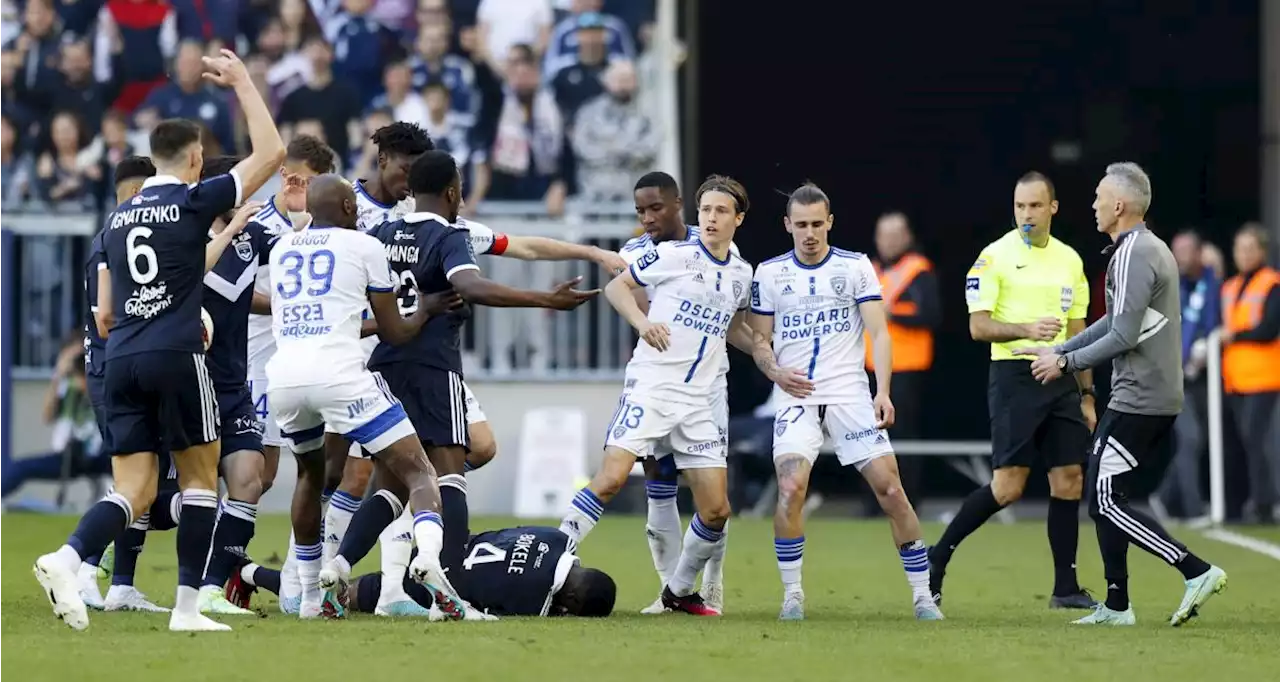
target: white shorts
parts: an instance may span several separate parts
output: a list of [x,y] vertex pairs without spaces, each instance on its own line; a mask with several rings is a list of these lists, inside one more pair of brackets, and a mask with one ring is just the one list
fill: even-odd
[[844,466],[853,465],[859,471],[875,458],[894,454],[887,432],[877,427],[874,409],[869,398],[864,402],[824,406],[816,405],[796,405],[780,408],[775,417],[773,451],[774,458],[789,454],[798,454],[807,458],[811,464],[815,461],[824,443],[824,431],[832,437],[839,462]]
[[272,412],[268,391],[268,381],[264,373],[257,375],[250,374],[249,384],[256,416],[262,427],[262,446],[280,447],[286,445],[280,434],[280,428]]
[[482,409],[477,399],[469,387],[463,381],[466,418],[468,426],[479,423],[487,422],[487,418]]
[[606,447],[616,447],[630,452],[641,458],[666,453],[657,451],[661,448],[667,448],[674,455],[677,469],[726,468],[726,450],[727,440],[717,422],[713,407],[685,405],[632,395],[624,394],[609,425],[606,437]]
[[[720,435],[726,446],[726,458],[727,456],[727,441],[729,417],[729,410],[727,396],[727,390],[722,389],[718,390],[713,389],[711,406],[712,414]],[[659,459],[672,455],[675,451],[669,439],[664,439],[654,448],[652,456]]]
[[321,384],[269,389],[269,398],[283,437],[295,452],[308,452],[322,448],[326,424],[375,455],[402,438],[415,436],[414,430],[402,406],[387,388],[380,375],[365,371],[358,375]]
[[[364,358],[364,366],[367,367],[372,354],[379,342],[378,336],[363,337],[360,341]],[[347,456],[355,458],[363,458],[363,454],[359,448],[353,443]],[[341,433],[333,424],[325,423],[324,433],[331,434],[339,434]],[[364,314],[362,319],[369,319],[371,315],[371,311],[367,309]]]

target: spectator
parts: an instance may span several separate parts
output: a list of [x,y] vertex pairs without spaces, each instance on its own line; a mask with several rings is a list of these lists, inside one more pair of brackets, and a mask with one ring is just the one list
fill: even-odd
[[[293,43],[294,35],[283,19],[273,17],[266,22],[258,35],[257,45],[259,52],[250,59],[261,60],[266,68],[262,69],[264,85],[268,89],[259,91],[269,94],[268,101],[269,105],[277,104],[290,93],[305,83],[311,72],[310,62],[305,54],[305,36],[299,36],[301,43]],[[319,35],[317,31],[308,35]],[[251,65],[246,59],[246,67]]]
[[61,77],[51,79],[43,88],[43,99],[48,102],[47,110],[61,110],[76,111],[83,117],[89,134],[96,135],[103,115],[119,93],[119,80],[114,78],[106,82],[96,82],[93,71],[93,58],[90,46],[86,41],[73,41],[62,45],[60,67]]
[[471,148],[469,137],[469,128],[465,123],[462,116],[450,104],[451,93],[443,83],[436,82],[428,85],[422,92],[428,113],[425,129],[437,148],[447,152],[455,159],[464,180],[469,177],[469,167]]
[[293,125],[306,118],[319,118],[324,131],[323,138],[342,160],[348,158],[354,137],[358,137],[358,124],[362,108],[357,89],[344,79],[337,77],[332,70],[334,55],[332,48],[322,36],[315,35],[307,39],[304,50],[309,62],[310,77],[307,83],[290,93],[283,101],[277,117],[286,138],[291,138]]
[[0,173],[0,181],[4,185],[0,191],[0,200],[6,208],[19,206],[29,198],[31,171],[31,158],[21,149],[19,132],[7,113],[3,118],[3,144],[0,148],[0,159],[3,163]]
[[14,83],[17,89],[16,95],[21,97],[38,89],[39,85],[57,76],[56,71],[59,54],[59,38],[60,32],[51,0],[28,0],[24,12],[22,32],[3,49],[15,52],[19,60],[19,66]]
[[585,14],[577,17],[579,28],[577,32],[577,58],[576,62],[559,70],[552,83],[556,99],[569,125],[572,125],[578,111],[585,103],[603,94],[604,90],[601,77],[608,65],[608,55],[605,44],[606,32],[598,14]]
[[564,128],[562,116],[550,92],[541,85],[539,71],[531,48],[526,45],[517,45],[512,48],[507,71],[507,88],[499,115],[493,141],[475,169],[472,196],[466,203],[472,212],[488,197],[497,200],[533,201],[544,200],[549,215],[558,216],[563,213],[567,187],[563,177],[564,149]]
[[605,0],[603,6],[603,12],[617,17],[633,31],[633,39],[638,45],[639,52],[643,52],[648,49],[652,42],[656,26],[656,0]]
[[22,63],[22,57],[16,51],[4,51],[0,56],[0,109],[15,128],[19,146],[26,142],[37,138],[41,130],[41,122],[36,112],[25,98],[20,98],[17,83],[18,73]]
[[415,0],[376,0],[370,12],[370,16],[389,29],[396,32],[411,36],[413,32],[406,30],[412,28],[416,6]]
[[326,36],[334,46],[334,73],[351,83],[359,93],[361,106],[367,106],[379,93],[384,66],[394,57],[393,52],[399,49],[397,37],[368,14],[374,0],[342,0],[342,10],[336,13],[327,21],[321,20]]
[[177,118],[196,120],[208,127],[224,150],[235,150],[233,128],[229,106],[223,93],[206,86],[202,78],[204,49],[197,41],[184,41],[179,47],[174,69],[174,81],[151,92],[139,108],[137,116],[140,126],[146,128],[154,127],[154,122],[162,119]]
[[42,198],[53,204],[70,209],[92,210],[96,208],[96,189],[93,176],[78,164],[79,153],[86,143],[83,126],[76,114],[69,111],[55,113],[50,124],[50,145],[40,156],[36,168],[38,183]]
[[370,108],[374,109],[391,108],[395,120],[425,126],[428,117],[426,105],[421,96],[412,90],[412,72],[407,62],[390,63],[383,75],[384,93],[374,98]]
[[410,61],[413,72],[413,88],[420,91],[431,84],[442,84],[447,90],[452,111],[457,112],[454,121],[468,128],[474,124],[479,101],[476,85],[475,70],[470,61],[460,56],[448,54],[449,38],[447,25],[440,22],[421,26],[416,45],[416,52]]
[[[178,36],[176,13],[167,0],[107,0],[104,8],[100,11],[94,49],[96,79],[100,82],[120,82],[121,91],[113,106],[131,114],[156,89],[167,83],[166,66],[177,50]],[[128,55],[127,59],[112,59],[113,55]]]
[[83,169],[99,186],[99,200],[114,201],[113,175],[116,165],[126,157],[139,154],[139,145],[135,135],[129,131],[127,117],[117,110],[109,110],[101,122],[101,133],[78,155],[77,166]]
[[531,48],[536,58],[540,58],[546,48],[550,36],[552,13],[548,0],[481,0],[477,12],[476,50],[479,57],[487,61],[494,70],[499,72],[504,70],[503,62],[513,46],[524,44]]
[[239,31],[239,22],[242,0],[171,0],[176,10],[178,32],[182,40],[192,40],[212,45],[215,51],[222,48],[234,49]]
[[544,60],[544,78],[551,81],[560,70],[577,63],[579,53],[578,49],[579,35],[585,26],[598,25],[602,33],[606,53],[610,59],[634,60],[637,56],[631,30],[622,20],[615,16],[601,13],[604,0],[573,0],[571,14],[558,22],[553,30]]
[[630,61],[614,61],[604,75],[605,94],[597,97],[582,107],[571,133],[574,151],[577,155],[580,193],[589,200],[600,202],[621,202],[631,200],[634,178],[652,168],[656,160],[661,142],[661,132],[643,111],[634,97],[637,87],[635,69]]
[[373,142],[372,137],[377,130],[391,124],[394,120],[389,109],[382,109],[369,112],[360,125],[361,134],[359,138],[362,142],[358,156],[354,155],[350,162],[352,170],[349,177],[357,179],[369,178],[377,171],[378,146]]
[[288,52],[301,52],[308,37],[321,33],[319,23],[305,0],[281,0],[279,8],[279,17],[285,47]]

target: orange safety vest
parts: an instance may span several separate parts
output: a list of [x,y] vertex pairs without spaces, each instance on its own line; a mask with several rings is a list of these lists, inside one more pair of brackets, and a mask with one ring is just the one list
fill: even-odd
[[[1269,341],[1234,341],[1224,345],[1222,370],[1224,389],[1227,393],[1242,394],[1280,392],[1280,338]],[[1272,288],[1280,285],[1280,272],[1264,266],[1252,278],[1247,288],[1241,293],[1243,278],[1237,275],[1228,280],[1222,290],[1224,325],[1227,330],[1236,333],[1256,328],[1262,319],[1265,302]]]
[[[892,371],[897,372],[925,371],[931,368],[933,360],[933,332],[926,328],[904,326],[893,322],[893,316],[914,315],[917,311],[917,305],[909,301],[899,301],[902,295],[920,273],[933,270],[928,259],[916,253],[907,253],[888,271],[883,271],[879,262],[872,263],[882,287],[882,296],[886,311],[890,317],[888,327],[892,343]],[[868,335],[865,340],[866,352],[866,368],[874,370],[872,344]]]

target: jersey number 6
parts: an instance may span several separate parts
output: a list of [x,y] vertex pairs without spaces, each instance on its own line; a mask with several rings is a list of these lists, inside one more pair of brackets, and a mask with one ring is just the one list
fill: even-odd
[[306,270],[305,275],[310,285],[305,289],[310,296],[322,296],[332,289],[335,260],[334,254],[328,250],[318,250],[311,253],[309,257],[304,257],[299,251],[289,251],[280,256],[280,264],[285,267],[285,279],[277,284],[277,291],[285,299],[294,298],[303,291],[304,264]]
[[158,274],[158,263],[156,251],[150,246],[144,242],[139,241],[152,235],[153,231],[150,227],[139,226],[131,229],[126,238],[126,256],[131,277],[135,283],[142,285],[148,284],[155,279]]

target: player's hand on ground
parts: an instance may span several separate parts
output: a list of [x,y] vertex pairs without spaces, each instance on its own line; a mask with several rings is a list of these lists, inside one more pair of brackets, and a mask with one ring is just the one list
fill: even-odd
[[1059,366],[1060,355],[1051,352],[1046,354],[1042,354],[1033,361],[1031,365],[1031,370],[1034,378],[1043,384],[1047,384],[1061,377],[1063,374]]
[[1026,332],[1024,338],[1035,341],[1051,341],[1063,330],[1063,324],[1059,319],[1052,317],[1046,317],[1024,325]]
[[601,289],[585,290],[579,290],[572,288],[581,282],[583,278],[580,276],[558,285],[549,294],[547,307],[560,310],[572,310],[595,297],[600,293]]
[[595,262],[607,271],[613,275],[617,275],[626,270],[628,266],[626,261],[617,253],[612,251],[596,248],[595,258]]
[[873,400],[873,406],[876,416],[878,429],[886,429],[890,428],[894,425],[896,418],[896,411],[889,396],[883,393],[877,393]]
[[232,220],[224,230],[230,234],[227,236],[235,236],[244,230],[250,219],[260,211],[265,204],[261,201],[247,201],[236,212]]
[[445,314],[462,306],[465,302],[453,289],[428,294],[417,289],[417,293],[421,306],[425,309],[428,316],[433,317]]
[[202,58],[206,71],[202,76],[207,80],[222,87],[232,87],[238,83],[249,82],[249,75],[243,62],[231,50],[221,49],[218,56]]
[[667,351],[669,345],[670,331],[666,324],[662,323],[654,323],[646,321],[645,325],[638,330],[642,339],[652,347],[661,352]]
[[769,377],[771,381],[777,385],[787,394],[797,398],[807,398],[815,389],[815,385],[807,376],[806,372],[800,370],[785,368],[776,368]]

